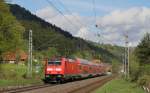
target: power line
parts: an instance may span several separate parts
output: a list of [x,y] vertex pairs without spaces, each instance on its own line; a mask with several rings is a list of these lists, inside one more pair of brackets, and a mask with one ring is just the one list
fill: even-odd
[[78,26],[72,23],[73,22],[69,20],[63,13],[63,12],[58,9],[50,0],[46,0],[48,3],[49,4],[59,12],[68,22],[77,28],[78,28]]
[[65,6],[61,1],[62,0],[58,0],[59,4],[62,5],[62,6],[68,13],[72,15],[72,18],[73,16],[75,20],[82,25],[86,27],[88,26],[86,25],[79,20],[75,15],[73,15],[71,11],[66,7]]

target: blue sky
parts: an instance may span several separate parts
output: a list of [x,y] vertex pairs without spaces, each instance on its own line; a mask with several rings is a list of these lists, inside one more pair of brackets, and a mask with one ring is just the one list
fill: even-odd
[[[124,9],[132,7],[150,7],[150,1],[148,0],[95,0],[96,4],[95,3],[97,14],[98,15],[103,15],[115,9]],[[64,12],[62,7],[59,3],[59,1],[60,1],[70,10],[73,12],[76,12],[82,15],[87,16],[93,16],[93,9],[92,9],[93,7],[92,0],[61,0],[57,1],[59,0],[49,0],[51,1],[61,10]],[[44,8],[46,6],[51,6],[45,1],[47,0],[11,0],[12,2],[20,5],[26,8],[27,9],[28,9],[34,13],[35,12],[39,9]]]
[[[81,37],[85,39],[91,40],[97,42],[101,40],[101,42],[106,43],[122,45],[124,44],[123,40],[122,35],[128,31],[130,41],[132,42],[134,46],[138,44],[140,40],[146,32],[150,32],[150,26],[147,24],[150,24],[150,1],[148,0],[94,0],[95,2],[95,6],[96,16],[97,18],[95,23],[94,15],[93,6],[92,0],[48,0],[50,1],[70,20],[71,20],[73,24],[77,26],[77,28],[67,22],[63,16],[59,14],[57,10],[52,7],[46,0],[11,0],[12,3],[18,4],[25,8],[33,13],[49,22],[58,26],[65,30],[66,30],[75,36]],[[87,26],[84,26],[76,22],[78,21],[72,16],[76,16],[80,22],[81,23],[85,24]],[[63,4],[72,14],[68,13],[64,8],[60,2],[64,3]],[[101,36],[100,38],[94,35],[98,33],[102,35]],[[95,24],[97,24],[98,28],[95,27]]]

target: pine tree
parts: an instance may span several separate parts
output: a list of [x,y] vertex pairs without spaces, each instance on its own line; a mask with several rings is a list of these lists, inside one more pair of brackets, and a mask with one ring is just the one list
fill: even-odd
[[137,46],[136,51],[136,55],[139,60],[140,64],[150,64],[150,33],[147,33],[141,41],[139,45]]

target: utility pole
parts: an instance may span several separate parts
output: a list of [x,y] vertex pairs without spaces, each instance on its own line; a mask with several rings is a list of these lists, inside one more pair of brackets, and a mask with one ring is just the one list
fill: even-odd
[[125,61],[124,54],[122,54],[122,58],[123,68],[123,75],[125,71]]
[[128,34],[125,34],[125,60],[124,65],[125,69],[124,67],[125,71],[125,77],[127,78],[128,77],[129,79],[129,41]]
[[126,60],[127,62],[126,57],[126,44],[125,42],[125,46],[124,50],[125,48],[124,53],[125,53],[124,56],[124,72],[126,78],[126,62],[127,64]]
[[130,64],[130,56],[129,58],[130,54],[130,46],[128,41],[128,78],[129,80],[130,72],[130,68],[129,70],[130,66],[129,68]]
[[32,77],[32,30],[29,30],[29,40],[28,53],[28,74],[27,72],[28,76],[28,77]]

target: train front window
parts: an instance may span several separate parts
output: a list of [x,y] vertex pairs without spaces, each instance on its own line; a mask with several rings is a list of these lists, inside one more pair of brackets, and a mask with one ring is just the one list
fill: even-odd
[[61,61],[50,61],[49,60],[48,65],[61,65]]

